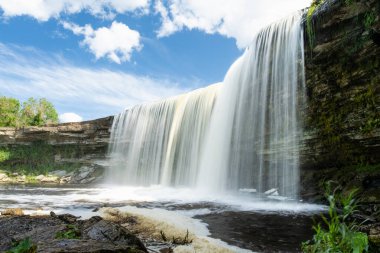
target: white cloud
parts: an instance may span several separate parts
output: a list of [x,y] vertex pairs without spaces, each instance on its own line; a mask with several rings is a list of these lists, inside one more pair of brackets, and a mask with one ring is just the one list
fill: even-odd
[[64,28],[71,30],[75,35],[84,35],[83,45],[88,46],[88,48],[96,57],[96,59],[107,57],[111,60],[119,64],[122,62],[130,60],[131,54],[134,50],[139,50],[143,47],[140,43],[140,36],[139,32],[131,29],[125,24],[114,21],[110,27],[111,28],[103,27],[94,30],[89,24],[82,27],[72,23],[64,22],[63,23]]
[[95,69],[79,67],[75,66],[60,58],[48,56],[32,48],[22,48],[15,46],[4,45],[0,43],[0,91],[1,95],[12,96],[21,99],[26,99],[29,97],[44,97],[53,102],[59,110],[59,113],[68,112],[74,112],[83,116],[84,119],[88,119],[115,114],[126,108],[139,104],[155,101],[182,93],[187,90],[179,87],[178,84],[169,80],[163,80],[105,69]]
[[75,113],[64,113],[60,115],[59,116],[59,121],[60,123],[75,122],[79,122],[83,121],[83,118],[77,114]]
[[143,13],[148,13],[149,9],[149,0],[75,0],[0,0],[0,9],[2,9],[5,17],[9,17],[27,15],[32,17],[40,21],[46,21],[53,17],[57,18],[62,14],[74,14],[82,11],[86,11],[94,15],[108,18],[112,18],[115,14],[120,13],[133,12],[137,11]]
[[310,5],[311,0],[226,0],[222,1],[218,0],[168,0],[165,5],[162,0],[157,0],[155,4],[155,11],[161,15],[162,24],[157,33],[159,37],[168,36],[178,31],[185,29],[197,29],[212,34],[216,33],[236,39],[238,47],[242,48],[248,46],[252,40],[254,35],[263,27],[295,11],[306,7]]
[[[243,48],[249,45],[256,33],[263,27],[278,19],[286,16],[295,11],[309,6],[312,0],[197,0],[0,0],[0,8],[3,12],[3,16],[9,18],[14,16],[27,15],[32,17],[40,21],[46,21],[52,17],[58,18],[64,14],[72,14],[84,11],[98,17],[112,19],[117,14],[126,14],[130,13],[137,14],[149,14],[153,5],[155,13],[160,14],[161,20],[161,25],[157,33],[158,37],[163,37],[168,36],[184,29],[196,29],[211,34],[217,34],[236,39],[238,48]],[[122,59],[110,53],[107,57],[117,61]]]

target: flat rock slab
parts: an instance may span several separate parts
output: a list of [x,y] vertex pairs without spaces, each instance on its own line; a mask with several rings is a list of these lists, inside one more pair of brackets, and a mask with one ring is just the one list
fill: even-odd
[[[57,252],[84,252],[88,253],[107,252],[116,252],[143,253],[147,251],[140,239],[118,224],[110,221],[104,220],[100,217],[96,216],[86,220],[64,219],[72,215],[54,215],[52,216],[0,216],[0,226],[1,230],[0,237],[0,252],[4,252],[8,250],[12,247],[12,243],[21,241],[28,238],[33,244],[37,246],[37,252],[46,252],[50,253]],[[74,239],[62,238],[56,235],[74,227],[77,229],[79,235]]]

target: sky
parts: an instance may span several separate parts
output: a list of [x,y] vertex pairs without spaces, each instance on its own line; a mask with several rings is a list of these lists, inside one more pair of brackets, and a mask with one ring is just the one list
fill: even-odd
[[0,0],[0,96],[15,97],[22,102],[31,97],[49,99],[55,106],[62,122],[88,120],[116,114],[135,105],[152,102],[222,81],[229,67],[243,52],[258,31],[270,23],[308,6],[312,0],[106,0]]

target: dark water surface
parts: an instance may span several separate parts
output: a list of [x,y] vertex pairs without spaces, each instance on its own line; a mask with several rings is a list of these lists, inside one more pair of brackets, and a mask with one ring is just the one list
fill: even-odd
[[194,217],[207,223],[212,237],[221,239],[229,244],[254,251],[263,252],[301,252],[300,247],[302,242],[311,239],[313,234],[312,228],[313,222],[313,217],[318,217],[318,215],[313,215],[290,213],[270,213],[248,212],[244,212],[224,211],[226,212],[208,214]]

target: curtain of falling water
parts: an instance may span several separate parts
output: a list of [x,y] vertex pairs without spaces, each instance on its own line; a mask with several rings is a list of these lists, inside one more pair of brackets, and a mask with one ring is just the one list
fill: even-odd
[[173,186],[189,186],[211,191],[237,190],[241,188],[253,188],[262,192],[272,188],[277,188],[282,196],[296,197],[298,192],[299,138],[302,134],[302,126],[298,111],[303,105],[304,82],[302,13],[300,12],[265,28],[256,36],[251,45],[239,59],[230,68],[223,83],[215,85],[157,103],[137,106],[116,116],[112,128],[110,152],[112,169],[109,174],[110,181],[133,185],[142,185],[161,184]]
[[131,185],[145,185],[160,184],[180,186],[191,186],[195,185],[202,147],[204,137],[219,85],[217,84],[160,102],[135,107],[125,111],[115,117],[112,128],[111,135],[110,155],[111,169],[108,174],[109,182]]
[[302,126],[299,114],[303,105],[302,98],[304,89],[303,40],[303,32],[301,24],[302,13],[300,12],[264,29],[255,38],[251,45],[242,56],[232,66],[226,76],[220,93],[216,101],[210,124],[210,130],[206,136],[204,153],[202,154],[198,185],[201,188],[217,191],[228,189],[253,188],[261,192],[274,188],[278,189],[281,195],[296,197],[298,192],[299,164],[298,142],[302,132]]

